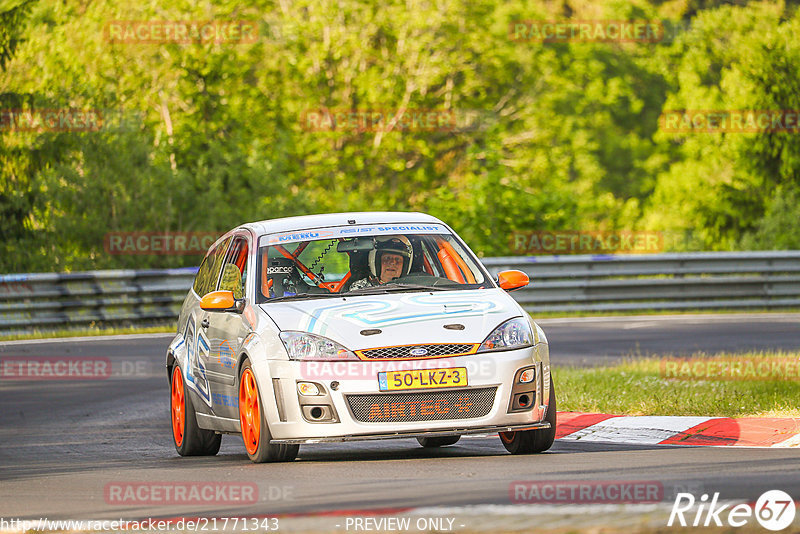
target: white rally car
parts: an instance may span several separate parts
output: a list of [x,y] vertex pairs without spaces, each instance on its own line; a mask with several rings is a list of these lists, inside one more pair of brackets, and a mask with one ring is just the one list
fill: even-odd
[[529,277],[520,271],[504,271],[493,281],[478,259],[447,225],[432,216],[416,213],[365,212],[294,217],[241,225],[220,238],[207,252],[180,312],[177,335],[167,351],[166,362],[171,391],[171,413],[174,445],[180,455],[212,455],[218,453],[222,433],[241,433],[249,458],[255,462],[293,460],[300,444],[415,437],[424,448],[455,444],[463,434],[498,432],[505,449],[516,454],[543,452],[552,446],[556,428],[556,404],[545,334],[506,292],[526,285]]

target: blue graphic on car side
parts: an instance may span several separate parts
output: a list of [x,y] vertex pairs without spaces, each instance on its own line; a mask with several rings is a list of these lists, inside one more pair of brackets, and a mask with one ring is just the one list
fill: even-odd
[[203,333],[196,330],[196,319],[193,314],[187,323],[186,332],[184,337],[187,345],[187,355],[184,370],[185,383],[200,396],[210,408],[212,404],[210,394],[210,390],[205,367],[202,362],[201,353],[208,357],[209,351],[209,344]]
[[223,406],[237,408],[238,406],[238,398],[231,395],[227,395],[219,393],[212,393],[212,398],[213,404]]

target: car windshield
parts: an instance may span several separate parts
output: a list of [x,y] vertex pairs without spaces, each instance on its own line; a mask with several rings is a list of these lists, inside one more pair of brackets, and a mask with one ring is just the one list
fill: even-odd
[[[480,264],[459,240],[441,225],[407,226],[368,226],[306,231],[289,235],[265,236],[261,238],[258,258],[259,288],[258,302],[323,298],[327,296],[356,295],[419,291],[445,291],[457,289],[480,289],[493,286]],[[393,231],[406,228],[410,231]]]

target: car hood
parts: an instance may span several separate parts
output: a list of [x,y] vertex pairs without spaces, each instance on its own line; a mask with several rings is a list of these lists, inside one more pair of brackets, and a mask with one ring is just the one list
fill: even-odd
[[[398,293],[357,296],[333,299],[305,300],[261,305],[262,309],[269,315],[282,331],[288,330],[315,333],[329,338],[352,350],[397,345],[433,343],[481,343],[493,329],[506,320],[524,314],[518,304],[502,289]],[[378,330],[381,332],[368,335],[361,334],[365,330]],[[452,329],[460,327],[445,328],[445,325],[462,325],[464,329]]]

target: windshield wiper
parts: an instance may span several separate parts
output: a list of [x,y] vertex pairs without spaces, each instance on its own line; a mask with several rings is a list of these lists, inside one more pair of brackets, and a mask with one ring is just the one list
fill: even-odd
[[381,285],[366,287],[349,291],[345,294],[349,295],[370,294],[374,293],[379,294],[384,293],[404,291],[448,291],[458,289],[455,287],[431,286],[424,285],[401,283],[389,283]]
[[401,288],[413,289],[436,290],[442,290],[447,291],[460,289],[459,286],[454,285],[450,286],[440,285],[433,285],[417,284],[401,282],[394,283],[384,284],[384,288],[386,286]]
[[327,298],[342,297],[342,294],[334,293],[302,293],[304,294],[293,295],[289,295],[278,297],[273,297],[268,299],[260,304],[274,302],[292,300],[304,300],[320,298]]

